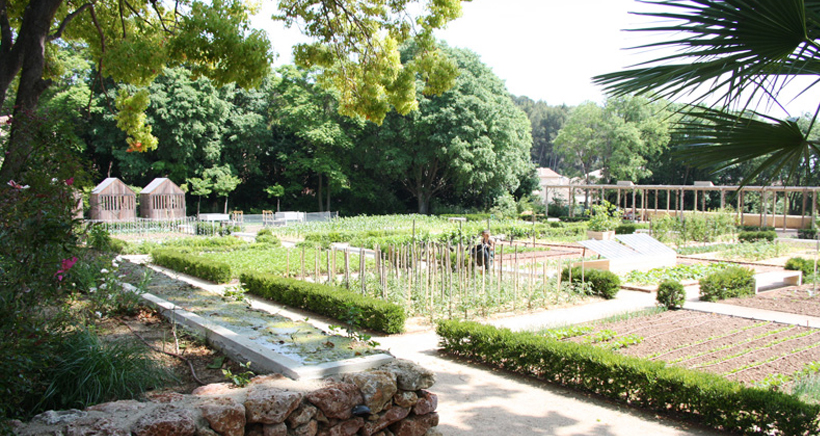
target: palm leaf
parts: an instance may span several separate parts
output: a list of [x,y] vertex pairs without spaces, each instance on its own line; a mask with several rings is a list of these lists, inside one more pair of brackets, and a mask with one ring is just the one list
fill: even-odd
[[763,158],[762,162],[746,177],[746,183],[762,176],[766,172],[771,177],[778,176],[784,173],[789,177],[793,176],[811,154],[820,155],[819,144],[815,141],[810,141],[794,120],[781,120],[762,114],[752,112],[742,115],[711,108],[695,107],[687,111],[685,119],[674,129],[675,144],[679,147],[675,155],[692,166],[711,169],[718,171],[734,165]]
[[644,3],[668,7],[674,11],[637,14],[674,22],[668,25],[636,29],[641,32],[682,32],[686,37],[635,47],[640,49],[669,47],[677,49],[676,53],[637,65],[633,69],[596,76],[594,82],[603,86],[607,92],[616,95],[652,93],[665,98],[696,91],[700,86],[709,85],[710,89],[697,96],[697,100],[712,96],[729,102],[753,88],[763,87],[765,95],[776,96],[783,80],[766,80],[779,75],[820,75],[819,47],[815,42],[820,36],[820,2],[799,0],[695,0],[691,1],[667,0]]

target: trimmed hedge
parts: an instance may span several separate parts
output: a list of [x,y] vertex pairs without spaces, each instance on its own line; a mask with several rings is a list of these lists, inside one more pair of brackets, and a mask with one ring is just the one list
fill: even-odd
[[662,306],[671,309],[681,308],[685,303],[686,294],[683,286],[679,281],[673,280],[665,280],[659,284],[656,297],[657,302]]
[[472,322],[442,321],[437,328],[442,347],[450,353],[481,361],[491,365],[603,396],[616,401],[659,412],[669,414],[725,431],[756,435],[782,434],[787,435],[802,435],[817,434],[820,429],[818,422],[819,405],[807,404],[788,394],[779,391],[748,388],[714,374],[668,366],[664,363],[622,355],[594,346],[570,342],[561,342],[528,332],[514,332]]
[[806,229],[798,229],[797,233],[799,239],[812,239],[812,240],[817,238],[818,229],[816,228],[808,228]]
[[700,280],[700,299],[704,301],[715,301],[729,298],[750,296],[755,294],[754,287],[754,272],[752,269],[734,266],[730,266],[721,271],[713,273],[705,277]]
[[401,333],[404,329],[406,314],[403,308],[395,304],[351,292],[347,289],[286,278],[264,273],[247,272],[240,275],[241,281],[248,292],[290,306],[305,309],[334,318],[352,325],[390,334]]
[[169,249],[159,249],[151,253],[153,263],[165,267],[206,280],[217,283],[226,283],[230,281],[232,277],[232,273],[231,268],[228,264],[204,258],[191,254]]
[[738,240],[742,242],[754,242],[758,241],[765,240],[769,242],[773,242],[777,237],[776,231],[771,230],[764,231],[746,231],[740,232],[738,236]]
[[619,277],[611,271],[606,271],[594,269],[586,269],[582,271],[582,267],[573,267],[570,274],[570,268],[564,268],[561,274],[561,280],[566,281],[571,279],[572,283],[576,283],[585,282],[590,283],[593,295],[601,296],[607,299],[614,299],[620,289],[621,282]]
[[799,257],[791,258],[786,262],[784,269],[789,270],[802,271],[804,278],[810,276],[814,273],[814,260],[806,259]]

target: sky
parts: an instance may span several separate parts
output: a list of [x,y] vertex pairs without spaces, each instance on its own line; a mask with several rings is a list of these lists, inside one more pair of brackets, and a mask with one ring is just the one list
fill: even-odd
[[[601,88],[591,83],[591,76],[617,71],[660,55],[657,51],[627,49],[659,39],[647,33],[623,31],[658,23],[656,19],[634,15],[629,12],[647,11],[650,6],[632,0],[474,0],[463,4],[463,15],[435,34],[451,46],[471,49],[505,82],[510,93],[555,105],[565,104],[573,106],[589,100],[601,104],[605,99]],[[295,29],[286,29],[278,22],[271,22],[268,18],[276,5],[267,1],[265,8],[255,19],[255,25],[266,30],[278,55],[276,66],[292,62],[291,50],[292,44],[308,41]],[[792,115],[815,110],[820,94],[816,92],[791,102],[787,105]],[[775,110],[762,110],[775,115],[783,115]]]

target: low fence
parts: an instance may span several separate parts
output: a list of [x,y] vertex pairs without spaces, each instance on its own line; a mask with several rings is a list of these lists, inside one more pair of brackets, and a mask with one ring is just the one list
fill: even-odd
[[197,221],[196,217],[183,217],[185,218],[167,219],[160,219],[138,218],[132,220],[116,221],[92,220],[85,220],[85,224],[101,226],[110,234],[136,234],[159,233],[179,233],[195,235]]

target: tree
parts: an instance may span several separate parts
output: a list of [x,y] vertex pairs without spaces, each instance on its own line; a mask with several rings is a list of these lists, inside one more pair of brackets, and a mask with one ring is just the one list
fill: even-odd
[[[459,65],[459,74],[454,87],[440,96],[419,96],[419,110],[403,117],[396,114],[389,114],[381,127],[372,124],[362,136],[362,150],[353,154],[364,167],[400,184],[415,198],[419,214],[428,214],[431,199],[445,190],[451,190],[465,195],[482,196],[492,205],[490,197],[505,192],[513,192],[519,186],[521,178],[530,177],[532,165],[529,161],[529,150],[531,146],[530,124],[523,112],[514,105],[502,81],[470,50],[445,48],[446,53]],[[411,46],[406,52],[409,56],[413,51]]]
[[787,102],[781,100],[787,85],[795,78],[806,78],[801,93],[814,92],[820,73],[820,26],[820,2],[813,0],[704,0],[682,1],[666,0],[646,2],[663,7],[663,11],[639,14],[664,19],[665,25],[638,29],[668,34],[669,38],[643,47],[674,49],[672,53],[627,70],[598,76],[593,79],[613,95],[643,94],[669,98],[691,95],[695,99],[682,110],[690,117],[677,127],[677,143],[685,147],[680,155],[690,164],[720,170],[759,159],[754,168],[744,179],[746,183],[765,174],[776,176],[783,171],[791,177],[804,169],[808,161],[820,155],[820,143],[810,135],[820,113],[820,104],[807,126],[801,126],[796,117],[781,119],[756,112],[755,107],[786,107]]
[[[184,61],[197,66],[197,72],[223,83],[238,82],[244,85],[255,85],[268,71],[272,56],[268,41],[262,31],[250,31],[248,10],[243,2],[215,0],[207,4],[197,1],[168,10],[163,3],[152,1],[127,2],[107,0],[83,3],[67,0],[33,0],[14,2],[0,0],[0,107],[4,103],[12,82],[17,79],[12,131],[6,146],[6,156],[0,169],[0,180],[6,180],[19,175],[25,170],[34,146],[16,134],[17,125],[35,113],[41,95],[51,83],[46,47],[60,40],[79,41],[87,44],[101,78],[103,74],[117,80],[144,86],[160,73],[165,64]],[[149,148],[155,141],[140,115],[145,106],[146,93],[138,92],[132,95],[118,95],[119,121],[129,134],[129,148],[140,151]]]
[[[12,130],[0,172],[0,180],[7,180],[24,172],[33,147],[14,134],[19,122],[36,110],[40,96],[50,83],[47,47],[62,39],[81,42],[87,45],[96,65],[101,87],[103,77],[145,87],[168,65],[187,64],[195,74],[215,79],[217,87],[234,81],[241,86],[253,86],[267,76],[272,58],[269,42],[262,31],[249,29],[249,4],[241,0],[177,1],[171,10],[163,2],[140,0],[135,1],[101,0],[84,3],[71,0],[0,0],[0,108],[4,103],[12,82],[18,78]],[[414,73],[425,75],[425,92],[440,93],[452,83],[455,71],[450,62],[433,48],[432,32],[460,14],[460,0],[405,0],[386,2],[379,0],[288,0],[279,2],[281,14],[277,17],[288,25],[297,24],[317,42],[296,47],[296,58],[304,65],[323,67],[322,82],[342,90],[343,113],[362,115],[379,122],[391,106],[404,113],[415,108]],[[119,93],[116,101],[118,126],[128,133],[127,142],[129,151],[145,151],[154,148],[157,142],[143,113],[148,104],[148,93],[143,89],[132,93]],[[414,33],[414,23],[419,26],[420,54],[416,64],[401,66],[397,46]],[[413,18],[405,10],[413,3],[422,3],[427,13]]]
[[277,212],[281,211],[280,210],[280,199],[285,193],[283,185],[276,184],[265,188],[264,192],[270,197],[276,197],[277,201]]
[[212,192],[212,184],[210,180],[206,178],[199,178],[195,177],[186,179],[190,186],[189,193],[198,197],[197,206],[197,216],[201,215],[200,214],[200,210],[201,200],[202,196],[209,196]]
[[586,102],[573,110],[569,118],[555,140],[556,150],[580,170],[587,184],[591,182],[589,175],[593,170],[601,169],[605,181],[627,180],[637,181],[652,174],[647,164],[662,153],[669,141],[669,125],[670,119],[662,103],[650,104],[645,98],[639,97],[608,98],[603,108],[592,102]]
[[233,174],[231,169],[226,165],[207,168],[203,173],[203,177],[208,179],[212,191],[218,196],[225,197],[224,209],[223,213],[228,213],[228,197],[230,193],[234,191],[241,182],[241,180]]
[[561,155],[555,151],[554,141],[569,115],[570,108],[565,105],[557,106],[551,106],[541,100],[536,102],[525,96],[513,97],[517,106],[526,113],[531,123],[532,129],[533,144],[531,150],[531,159],[537,166],[550,168],[562,173]]

